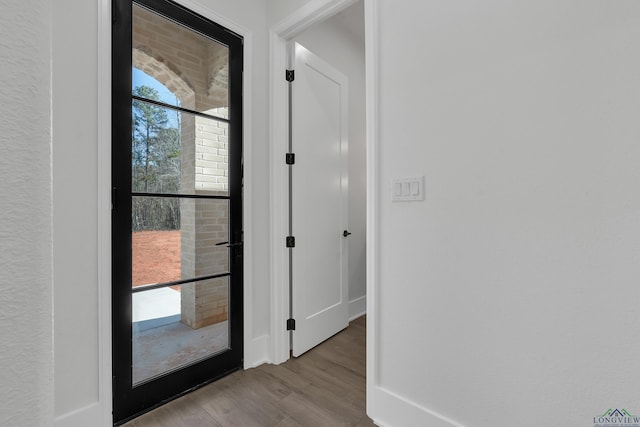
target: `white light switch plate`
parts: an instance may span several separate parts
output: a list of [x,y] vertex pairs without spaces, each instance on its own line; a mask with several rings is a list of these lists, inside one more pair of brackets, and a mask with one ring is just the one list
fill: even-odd
[[420,201],[424,200],[424,176],[420,177],[392,179],[392,201]]

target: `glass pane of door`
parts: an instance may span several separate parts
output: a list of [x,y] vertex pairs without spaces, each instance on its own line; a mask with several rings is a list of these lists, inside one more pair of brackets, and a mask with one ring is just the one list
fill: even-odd
[[[229,122],[157,105],[144,100],[134,99],[132,110],[132,192],[139,193],[228,196],[229,182]],[[143,85],[132,88],[134,95],[143,91],[151,93],[150,86]],[[149,75],[145,84],[155,84]]]
[[[183,284],[179,287],[169,287],[133,293],[133,322],[132,326],[133,342],[133,386],[137,385],[229,349],[228,305],[229,295],[229,277],[223,277]],[[189,303],[199,296],[201,300],[197,306]]]
[[133,386],[228,349],[229,202],[228,197],[228,48],[216,41],[144,7],[134,4],[132,31],[132,135],[131,142],[132,164],[132,285],[134,289],[132,312],[132,372]]
[[182,281],[188,281],[200,277],[229,273],[229,200],[192,198],[140,196],[133,196],[132,201],[132,287]]

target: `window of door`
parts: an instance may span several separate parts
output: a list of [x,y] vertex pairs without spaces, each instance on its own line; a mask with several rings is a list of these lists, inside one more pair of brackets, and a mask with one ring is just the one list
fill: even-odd
[[113,48],[112,173],[113,192],[112,235],[113,366],[114,422],[119,424],[193,388],[204,384],[242,367],[242,37],[168,0],[114,0]]

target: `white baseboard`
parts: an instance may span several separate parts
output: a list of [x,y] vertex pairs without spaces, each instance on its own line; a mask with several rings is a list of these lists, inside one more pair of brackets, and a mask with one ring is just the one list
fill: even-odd
[[350,301],[349,302],[348,312],[349,316],[349,322],[365,314],[366,314],[366,295],[361,297],[360,297]]
[[99,401],[92,404],[65,414],[56,418],[54,422],[54,427],[77,427],[98,426],[102,425],[101,415],[102,416],[101,407]]
[[262,335],[262,336],[255,338],[251,341],[251,349],[246,349],[245,352],[244,369],[254,368],[262,364],[270,362],[268,350],[269,348],[269,340],[270,336],[267,334]]
[[369,415],[375,424],[381,427],[394,427],[398,426],[407,427],[464,427],[464,426],[438,413],[424,407],[380,386],[375,386],[373,396],[367,396],[372,399],[366,406],[371,409]]

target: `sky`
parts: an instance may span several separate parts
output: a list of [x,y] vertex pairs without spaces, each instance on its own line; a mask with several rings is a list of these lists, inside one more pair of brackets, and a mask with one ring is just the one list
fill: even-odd
[[[160,101],[170,105],[179,105],[179,101],[173,93],[161,83],[154,78],[148,75],[142,71],[132,66],[132,88],[135,88],[139,86],[148,86],[153,88],[159,93]],[[177,127],[177,120],[175,114],[168,114],[169,122],[169,127]]]
[[152,77],[148,75],[142,71],[132,66],[132,87],[134,88],[140,86],[148,86],[153,88],[157,90],[160,96],[161,101],[167,104],[174,105],[178,105],[178,101],[175,95],[168,89],[162,84]]

